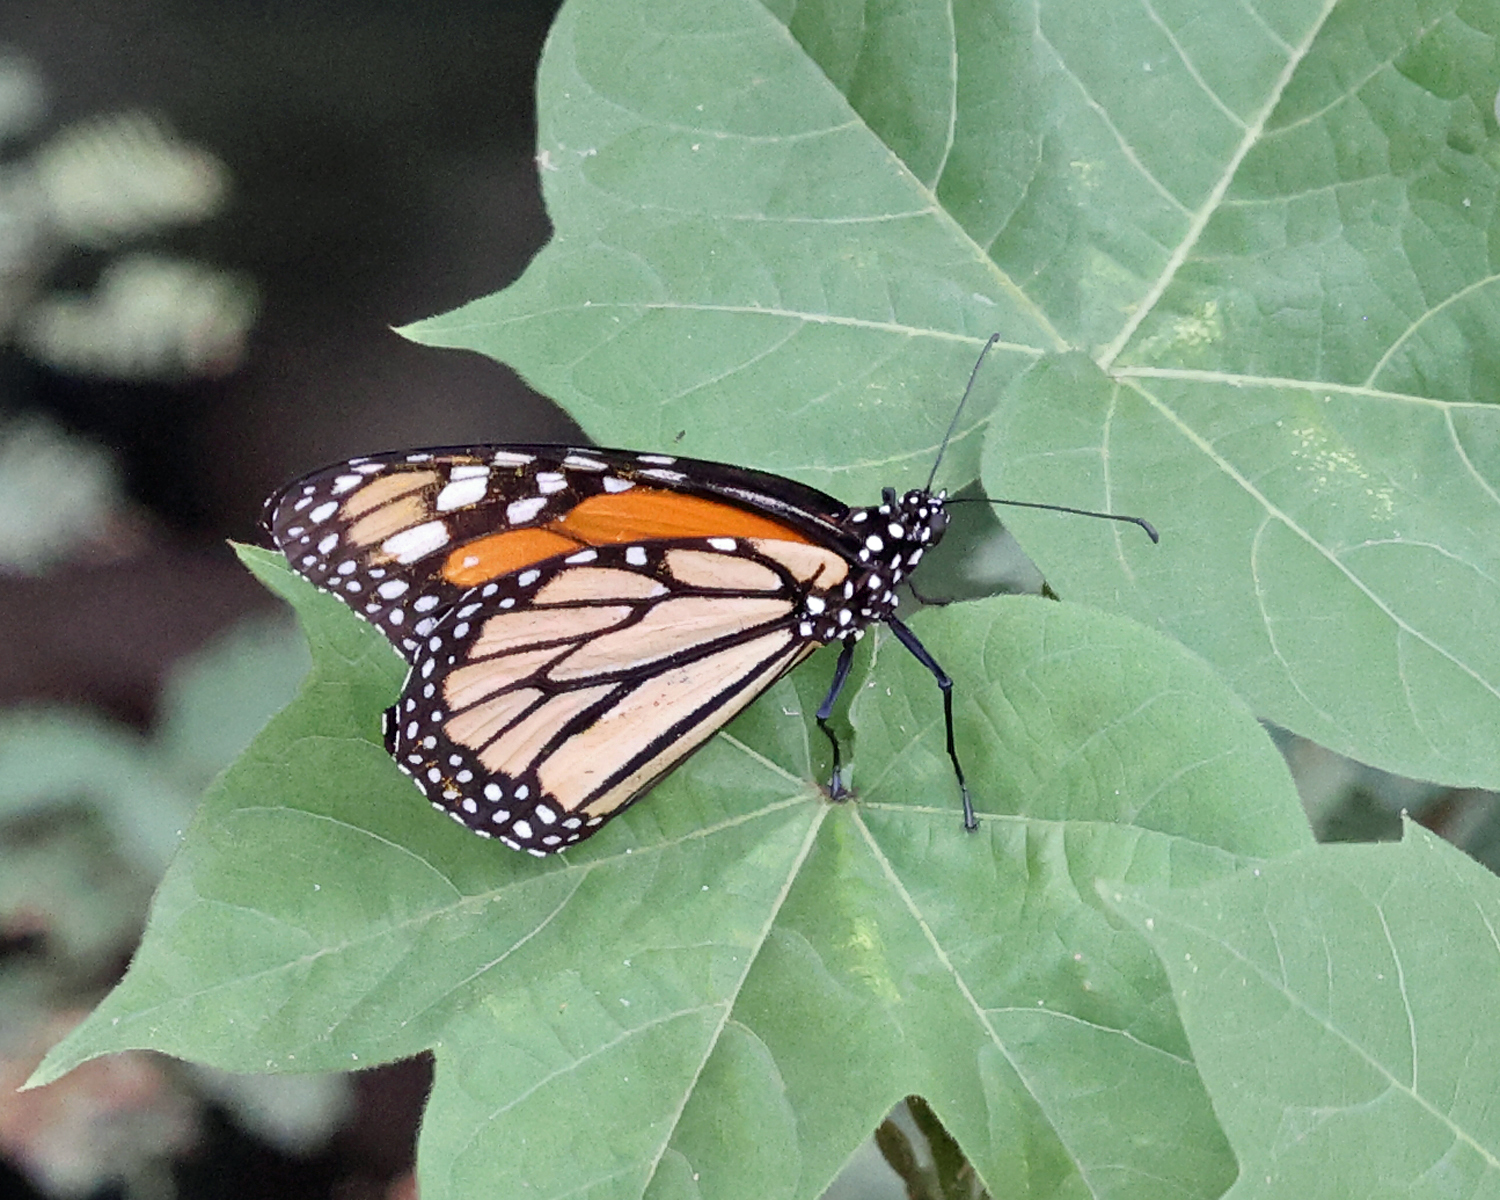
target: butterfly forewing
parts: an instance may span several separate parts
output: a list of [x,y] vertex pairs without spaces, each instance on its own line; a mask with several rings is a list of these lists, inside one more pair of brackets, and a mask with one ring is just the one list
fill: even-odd
[[[267,505],[266,526],[293,566],[318,586],[342,596],[360,615],[382,629],[408,660],[442,615],[475,587],[586,547],[667,538],[726,536],[781,538],[816,544],[836,537],[848,508],[826,495],[778,477],[722,465],[622,452],[531,446],[420,451],[360,458],[308,475],[277,494]],[[755,496],[763,500],[760,513],[743,506]]]

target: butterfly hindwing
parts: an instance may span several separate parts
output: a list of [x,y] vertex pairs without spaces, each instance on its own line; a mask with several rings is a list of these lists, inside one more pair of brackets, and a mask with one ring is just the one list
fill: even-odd
[[[475,589],[439,621],[415,656],[405,690],[389,717],[388,744],[395,759],[436,806],[480,833],[537,854],[553,852],[592,834],[821,643],[799,636],[795,606],[809,566],[806,549],[794,543],[716,539],[660,541],[584,550],[507,576]],[[823,574],[842,574],[842,560],[824,550]]]

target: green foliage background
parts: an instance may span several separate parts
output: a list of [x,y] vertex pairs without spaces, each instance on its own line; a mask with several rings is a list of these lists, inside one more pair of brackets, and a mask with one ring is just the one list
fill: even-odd
[[1494,409],[1500,9],[1489,3],[1017,3],[785,4],[576,0],[560,12],[540,73],[539,159],[556,237],[514,286],[410,332],[509,361],[600,440],[779,470],[860,503],[884,485],[921,486],[979,345],[1001,332],[940,483],[1151,516],[1164,536],[1155,549],[1131,529],[1019,512],[1008,522],[1066,602],[999,599],[919,615],[913,626],[958,682],[959,733],[984,819],[977,836],[961,835],[932,680],[892,644],[876,644],[851,711],[858,804],[821,801],[822,749],[808,731],[828,664],[786,680],[653,795],[564,861],[511,857],[430,816],[379,748],[378,715],[399,684],[400,666],[378,636],[257,551],[246,562],[301,611],[316,655],[309,683],[210,796],[159,894],[145,945],[120,989],[43,1065],[41,1079],[109,1049],[147,1045],[243,1070],[325,1070],[435,1048],[439,1073],[422,1139],[423,1195],[815,1196],[894,1100],[924,1094],[995,1193],[1009,1196],[1486,1195],[1500,1191],[1490,1040],[1500,966],[1493,877],[1418,833],[1394,848],[1313,848],[1289,778],[1254,717],[1269,718],[1370,764],[1453,784],[1500,786],[1500,426]]

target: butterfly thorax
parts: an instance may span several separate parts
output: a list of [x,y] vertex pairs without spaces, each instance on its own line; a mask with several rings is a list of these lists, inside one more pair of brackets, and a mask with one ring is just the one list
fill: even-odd
[[898,498],[894,489],[886,488],[881,505],[850,509],[839,525],[851,544],[851,572],[839,585],[827,589],[812,588],[801,604],[799,633],[826,643],[836,640],[859,640],[868,626],[887,620],[898,606],[897,585],[913,571],[925,552],[940,540],[946,528],[945,493],[915,489]]

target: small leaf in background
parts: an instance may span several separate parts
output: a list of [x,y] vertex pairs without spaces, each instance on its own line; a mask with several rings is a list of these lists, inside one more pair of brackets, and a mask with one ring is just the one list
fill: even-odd
[[1103,888],[1110,905],[1144,932],[1167,971],[1199,1071],[1241,1166],[1231,1197],[1352,1197],[1490,1195],[1500,1170],[1500,1125],[1493,1099],[1500,1084],[1500,941],[1500,881],[1457,850],[1410,823],[1404,841],[1395,844],[1320,847],[1188,890]]

